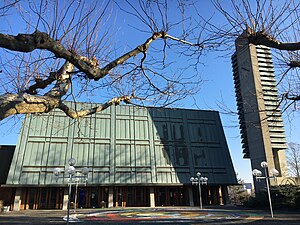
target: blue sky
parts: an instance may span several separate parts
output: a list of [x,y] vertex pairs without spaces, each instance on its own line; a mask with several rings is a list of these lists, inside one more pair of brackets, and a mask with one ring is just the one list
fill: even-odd
[[[220,111],[222,122],[223,124],[228,145],[232,158],[235,169],[239,177],[243,179],[247,182],[252,182],[252,178],[250,164],[250,160],[242,158],[242,151],[237,116],[233,114],[229,114],[225,113],[225,109],[219,106],[223,104],[229,109],[236,112],[236,106],[231,64],[230,57],[221,57],[223,53],[216,52],[201,58],[203,63],[198,71],[202,77],[204,81],[199,92],[194,97],[194,99],[188,99],[181,101],[177,107],[200,109],[215,110]],[[133,23],[133,17],[121,17],[123,12],[119,12],[116,22],[118,29],[117,35],[114,38],[118,46],[129,46],[134,47],[144,41],[147,36],[145,33],[138,33],[133,28],[127,25]],[[20,121],[16,121],[15,119],[8,119],[1,122],[0,131],[1,144],[17,144],[17,138],[20,127]],[[297,137],[300,125],[300,120],[295,117],[293,118],[284,115],[285,129],[286,127],[287,142],[297,142],[298,138]],[[208,0],[204,0],[200,6],[204,7],[200,10],[203,15],[208,15],[213,13],[213,9]],[[20,32],[24,29],[20,25],[14,28],[16,32]],[[221,17],[216,17],[216,20],[221,20]],[[175,17],[177,15],[171,15]],[[180,62],[183,64],[186,62]]]

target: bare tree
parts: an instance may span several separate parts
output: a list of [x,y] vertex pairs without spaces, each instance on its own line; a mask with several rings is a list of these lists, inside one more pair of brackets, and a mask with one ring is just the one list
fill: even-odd
[[238,178],[237,177],[238,185],[232,185],[228,187],[228,192],[231,204],[242,204],[250,198],[251,194],[252,193],[248,193],[246,188],[245,183],[243,179],[238,177],[238,174],[236,174]]
[[[55,109],[60,109],[72,118],[79,118],[105,109],[113,104],[117,104],[121,102],[144,105],[146,101],[162,106],[171,104],[196,92],[202,80],[197,75],[199,59],[211,41],[203,37],[201,20],[197,21],[197,26],[193,27],[191,15],[187,13],[188,6],[195,10],[190,1],[174,1],[170,5],[167,0],[144,1],[140,0],[115,2],[109,1],[61,0],[30,0],[28,1],[5,1],[0,4],[0,16],[8,25],[0,29],[0,120],[16,114],[26,114],[45,113]],[[140,33],[145,40],[131,47],[125,42],[118,45],[123,39],[117,28],[122,15],[131,16],[135,30],[130,39],[135,39],[135,34]],[[71,109],[63,100],[75,101],[90,98],[96,101],[106,101],[90,109]],[[176,63],[176,59],[186,62],[180,70],[172,71],[172,65]],[[176,13],[180,15],[176,21],[170,21],[169,17],[170,13]]]
[[234,41],[237,37],[243,38],[246,43],[257,45],[262,45],[270,47],[274,54],[275,64],[278,74],[278,87],[282,97],[283,108],[296,110],[299,108],[297,104],[300,99],[299,80],[300,54],[299,56],[300,44],[299,40],[300,16],[299,12],[300,2],[292,0],[284,1],[277,0],[273,1],[269,0],[257,0],[253,1],[247,0],[233,0],[227,1],[217,0],[212,0],[213,4],[220,14],[224,16],[225,20],[224,24],[218,25],[214,22],[208,20],[209,26],[208,30],[215,39],[218,46],[226,50],[233,49]]
[[293,177],[300,178],[300,144],[294,143],[289,143],[289,148],[287,152],[287,161],[290,173]]

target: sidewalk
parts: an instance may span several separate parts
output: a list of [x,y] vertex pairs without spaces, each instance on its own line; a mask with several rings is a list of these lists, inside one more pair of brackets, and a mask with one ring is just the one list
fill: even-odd
[[[81,209],[77,210],[76,215],[82,225],[103,224],[149,224],[181,224],[207,224],[211,225],[216,224],[228,224],[271,225],[293,225],[300,224],[300,214],[293,212],[278,212],[274,211],[274,218],[270,217],[269,212],[258,210],[251,210],[233,206],[224,206],[222,207],[206,208],[202,210],[197,207],[168,207],[146,208],[126,208],[92,209]],[[47,225],[66,224],[66,221],[63,220],[67,213],[66,211],[58,210],[23,210],[25,211],[0,213],[0,224],[10,225],[25,224],[43,224]],[[71,215],[75,214],[71,209]]]

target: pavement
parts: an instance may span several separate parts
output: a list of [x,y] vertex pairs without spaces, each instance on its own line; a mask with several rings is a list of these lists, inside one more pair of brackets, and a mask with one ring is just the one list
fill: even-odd
[[[222,224],[228,224],[233,225],[237,224],[254,225],[300,225],[300,212],[278,211],[274,210],[274,218],[271,217],[268,211],[246,209],[242,207],[230,206],[220,206],[222,207],[206,208],[202,209],[195,207],[168,207],[146,208],[128,208],[82,209],[77,210],[75,214],[72,209],[70,215],[70,224],[94,225],[99,224],[123,225],[136,224],[145,224],[149,225],[154,224],[170,224],[174,225],[197,224],[217,225]],[[66,224],[66,211],[58,210],[25,210],[21,211],[15,211],[0,213],[0,224],[7,225],[31,224],[56,225]]]

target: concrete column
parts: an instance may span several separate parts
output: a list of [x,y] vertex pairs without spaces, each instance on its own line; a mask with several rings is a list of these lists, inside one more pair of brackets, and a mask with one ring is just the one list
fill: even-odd
[[68,193],[68,188],[64,188],[63,203],[62,211],[63,210],[67,210],[68,208],[68,196],[69,198]]
[[14,204],[13,211],[20,211],[21,201],[21,188],[17,188],[15,193]]
[[222,189],[220,185],[218,188],[219,204],[222,205],[224,205],[223,200]]
[[154,187],[150,187],[150,207],[155,207],[155,194]]
[[212,205],[212,196],[211,191],[212,193],[211,188],[209,188],[208,191],[208,196],[209,202],[208,200],[209,205]]
[[190,206],[194,206],[194,201],[192,187],[188,187],[189,202]]
[[113,187],[109,187],[108,198],[108,208],[112,208],[113,206]]
[[289,177],[287,164],[286,157],[286,153],[285,149],[281,150],[278,150],[277,153],[279,165],[279,166],[280,167],[275,169],[279,169],[280,175],[281,177],[285,178]]
[[218,188],[217,186],[213,186],[212,188],[211,186],[211,190],[210,194],[211,198],[211,203],[209,204],[214,205],[220,204],[219,203],[219,199],[218,199],[219,197],[218,192]]
[[222,186],[221,189],[222,187],[223,197],[223,201],[224,205],[231,203],[230,202],[228,191],[228,187],[226,186]]

